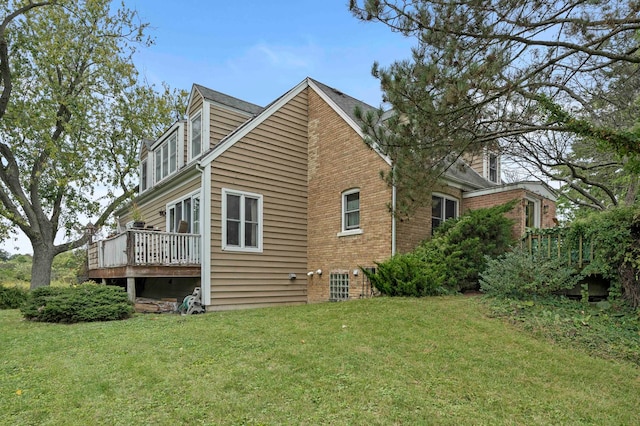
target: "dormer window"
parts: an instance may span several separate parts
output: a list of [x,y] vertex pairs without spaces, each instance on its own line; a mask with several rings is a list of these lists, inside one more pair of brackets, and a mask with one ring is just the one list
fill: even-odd
[[146,159],[141,162],[140,171],[140,194],[148,189],[148,160]]
[[191,128],[190,147],[190,158],[192,159],[200,155],[202,151],[202,115],[203,114],[199,113],[191,119],[191,123],[190,130]]
[[156,183],[162,180],[177,170],[177,133],[175,132],[154,149],[155,181]]
[[496,183],[498,183],[498,156],[494,154],[489,154],[488,161],[488,177],[489,181]]

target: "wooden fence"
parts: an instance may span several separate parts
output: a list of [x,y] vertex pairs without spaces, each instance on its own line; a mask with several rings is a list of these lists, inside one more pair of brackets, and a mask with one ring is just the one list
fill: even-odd
[[548,259],[555,258],[565,259],[569,265],[574,265],[581,268],[593,260],[593,241],[585,239],[582,235],[575,238],[569,238],[563,235],[563,229],[559,228],[552,230],[547,229],[542,233],[530,233],[521,240],[521,245],[532,255],[535,253],[544,254]]

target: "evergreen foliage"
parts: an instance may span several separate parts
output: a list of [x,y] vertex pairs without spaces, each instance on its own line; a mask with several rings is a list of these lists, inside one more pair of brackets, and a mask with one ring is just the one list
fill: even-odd
[[0,284],[0,309],[17,309],[21,307],[27,299],[27,294],[28,294],[26,290],[18,287],[5,287]]
[[[385,176],[388,183],[398,188],[398,210],[405,213],[428,203],[428,191],[441,175],[458,159],[467,154],[478,155],[485,148],[494,149],[498,146],[525,161],[530,143],[539,141],[565,152],[558,144],[570,146],[574,140],[586,137],[598,139],[606,150],[625,156],[640,154],[637,131],[632,128],[637,121],[637,113],[631,125],[619,112],[637,110],[637,73],[640,23],[638,2],[565,0],[550,2],[527,0],[452,2],[432,0],[350,0],[349,7],[355,17],[365,22],[377,21],[404,35],[416,39],[409,59],[396,61],[386,68],[373,64],[372,73],[381,83],[384,105],[377,111],[357,111],[367,142],[391,158],[396,168]],[[587,179],[576,186],[581,189],[588,185],[588,176],[579,163],[574,170]],[[541,153],[540,164],[546,169],[557,160]]]
[[515,207],[515,200],[506,204],[485,209],[480,209],[468,212],[459,218],[444,222],[431,239],[424,242],[412,252],[404,254],[397,254],[387,261],[378,263],[375,273],[363,270],[375,287],[383,294],[391,296],[427,296],[478,288],[478,278],[488,259],[498,256],[509,250],[514,241],[512,235],[512,220],[506,218],[504,214]]
[[127,293],[121,287],[100,285],[93,283],[86,283],[71,287],[41,287],[31,291],[27,303],[20,308],[26,319],[43,322],[62,323],[70,323],[117,320],[129,318],[134,312],[132,304],[128,299]]
[[574,288],[583,276],[572,267],[567,265],[565,259],[548,259],[544,254],[538,253],[531,255],[525,251],[518,249],[495,258],[488,258],[486,268],[480,275],[480,289],[489,296],[516,299],[526,299],[536,296],[547,296],[560,291]]
[[631,206],[629,207],[620,207],[601,212],[594,212],[571,223],[566,230],[566,237],[572,241],[576,241],[581,235],[583,240],[593,244],[593,259],[584,269],[583,274],[601,274],[612,282],[614,294],[617,288],[626,300],[634,307],[640,307],[640,206]]

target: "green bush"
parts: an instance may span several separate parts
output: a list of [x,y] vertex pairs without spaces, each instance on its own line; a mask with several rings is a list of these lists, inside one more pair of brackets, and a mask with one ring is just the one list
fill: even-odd
[[487,259],[500,255],[509,250],[514,242],[512,235],[512,221],[503,215],[514,207],[515,201],[499,206],[471,211],[455,220],[448,220],[439,228],[433,238],[424,242],[411,253],[394,255],[391,259],[377,264],[376,274],[365,272],[375,287],[383,294],[393,296],[426,296],[478,288],[478,279],[480,272],[484,270]]
[[564,259],[548,259],[543,255],[536,254],[532,256],[520,249],[507,253],[497,258],[487,258],[487,267],[480,275],[480,287],[483,292],[491,296],[519,299],[525,299],[534,296],[546,296],[563,290],[567,290],[575,287],[583,275],[576,273],[574,268],[567,266]]
[[407,296],[418,297],[435,295],[444,293],[447,290],[443,287],[445,276],[444,269],[442,264],[435,263],[431,265],[425,262],[425,257],[426,253],[397,254],[385,262],[378,264],[376,272],[372,273],[363,268],[363,270],[374,286],[383,294],[391,296]]
[[581,235],[585,242],[593,244],[593,259],[585,269],[585,273],[598,273],[611,280],[613,291],[621,292],[625,299],[634,307],[640,307],[640,206],[620,207],[601,212],[595,212],[582,219],[575,220],[567,229],[568,238],[575,240]]
[[94,283],[85,283],[78,286],[70,287],[42,287],[32,291],[26,303],[21,310],[26,319],[43,322],[66,323],[118,320],[130,317],[133,312],[133,305],[128,299],[127,294],[122,288],[115,286],[98,285]]
[[0,309],[17,309],[21,307],[27,299],[27,291],[17,287],[5,287],[0,284]]

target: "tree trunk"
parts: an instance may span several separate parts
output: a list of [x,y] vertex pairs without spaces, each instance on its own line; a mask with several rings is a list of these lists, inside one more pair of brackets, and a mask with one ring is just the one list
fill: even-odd
[[640,182],[640,176],[632,175],[631,177],[631,181],[627,189],[627,193],[625,199],[625,205],[629,206],[634,204],[638,193]]
[[45,244],[32,244],[34,252],[31,274],[31,283],[30,287],[32,290],[39,287],[50,285],[51,280],[52,264],[55,254],[53,245],[49,246]]

